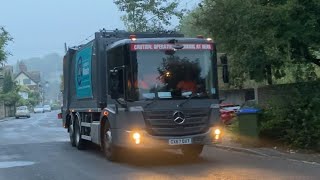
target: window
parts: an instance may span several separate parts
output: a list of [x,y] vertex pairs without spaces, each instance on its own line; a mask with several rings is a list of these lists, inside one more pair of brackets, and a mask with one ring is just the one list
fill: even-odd
[[30,85],[31,84],[31,80],[29,79],[24,79],[23,82],[24,85]]
[[[123,46],[118,46],[120,47],[117,47],[108,51],[107,54],[107,73],[111,72],[109,71],[117,67],[120,67],[124,65],[124,55]],[[118,85],[118,91],[120,99],[125,97],[125,85],[123,80],[126,79],[122,76],[125,75],[125,71],[124,70],[119,68],[118,70],[119,78],[117,83]],[[112,83],[110,77],[108,76],[109,77],[108,82],[108,88],[109,88],[108,92],[110,92],[107,94],[111,95],[111,91]]]
[[134,100],[151,99],[157,97],[165,99],[175,99],[188,98],[192,94],[197,94],[196,98],[212,98],[217,94],[214,82],[215,77],[212,68],[212,52],[208,50],[177,50],[172,53],[160,51],[139,51],[135,52],[136,56],[136,60],[132,59],[136,65],[135,72],[138,72],[134,75],[136,92]]

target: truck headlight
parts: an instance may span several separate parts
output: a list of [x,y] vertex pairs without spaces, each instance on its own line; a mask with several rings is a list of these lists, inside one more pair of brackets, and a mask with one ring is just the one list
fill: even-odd
[[135,131],[132,135],[132,137],[135,142],[135,144],[140,144],[141,140],[141,136],[140,133],[136,132]]
[[220,128],[219,130],[218,128],[214,130],[214,134],[216,135],[220,135],[221,133]]
[[220,139],[221,131],[219,128],[213,128],[213,132],[214,140],[219,140]]

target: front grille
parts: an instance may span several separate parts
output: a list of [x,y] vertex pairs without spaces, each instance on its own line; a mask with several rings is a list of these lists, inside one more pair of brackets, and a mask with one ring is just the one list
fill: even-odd
[[144,111],[144,118],[147,126],[147,130],[151,135],[164,136],[179,136],[196,134],[208,131],[209,109],[203,110],[204,109],[193,110],[185,110],[181,111],[185,116],[185,122],[182,124],[178,124],[174,122],[173,115],[174,111]]

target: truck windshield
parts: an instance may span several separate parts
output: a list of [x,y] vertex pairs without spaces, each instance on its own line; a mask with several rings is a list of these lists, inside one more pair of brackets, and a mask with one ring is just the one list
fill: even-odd
[[208,50],[169,50],[165,51],[137,51],[137,82],[136,86],[139,93],[139,99],[153,99],[157,97],[161,99],[166,99],[187,98],[193,94],[198,95],[193,98],[208,98],[215,94],[216,90],[213,84],[214,81],[212,63],[212,51]]

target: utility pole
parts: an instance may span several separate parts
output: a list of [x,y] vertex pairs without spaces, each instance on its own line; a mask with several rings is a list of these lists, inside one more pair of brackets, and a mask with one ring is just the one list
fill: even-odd
[[64,43],[65,54],[66,52],[67,54],[67,49],[68,51],[67,47],[67,43]]

